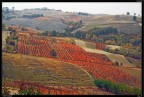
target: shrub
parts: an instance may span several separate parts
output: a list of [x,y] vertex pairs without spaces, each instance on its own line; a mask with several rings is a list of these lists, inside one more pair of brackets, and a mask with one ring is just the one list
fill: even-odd
[[141,95],[141,93],[142,93],[140,89],[136,87],[133,87],[133,88],[124,84],[121,84],[113,83],[110,81],[100,79],[96,79],[95,81],[95,85],[99,87],[99,88],[103,88],[108,91],[110,91],[115,94],[122,95]]
[[42,95],[42,94],[36,87],[36,91],[34,91],[34,87],[30,86],[32,87],[30,87],[27,89],[20,89],[19,93],[17,94],[20,95]]
[[7,87],[4,86],[3,90],[2,91],[2,95],[10,95],[10,92]]
[[132,93],[135,95],[141,95],[142,93],[142,92],[139,88],[135,87],[134,86]]
[[115,65],[118,66],[119,66],[119,62],[115,61]]
[[103,88],[104,87],[104,83],[103,80],[95,80],[95,83],[98,87]]
[[54,50],[56,49],[52,49],[51,52],[51,56],[56,57],[57,55],[56,51]]

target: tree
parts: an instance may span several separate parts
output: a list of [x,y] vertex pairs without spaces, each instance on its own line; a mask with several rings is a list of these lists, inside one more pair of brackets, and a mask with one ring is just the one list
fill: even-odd
[[130,15],[130,12],[127,12],[127,15]]
[[13,31],[13,29],[14,28],[10,27],[9,26],[8,31]]
[[115,61],[115,65],[118,66],[119,66],[119,62]]
[[52,31],[52,36],[57,36],[57,32],[56,31]]
[[56,51],[54,50],[56,49],[52,49],[50,53],[52,55],[50,56],[56,57],[57,55]]
[[22,26],[21,31],[27,31],[29,30],[25,27],[23,27]]
[[133,16],[133,21],[136,21],[137,17],[135,16]]
[[67,37],[69,35],[67,34],[69,33],[66,32],[62,33],[62,35],[63,36]]
[[5,13],[9,13],[10,12],[8,7],[5,12]]
[[82,24],[82,20],[80,20],[80,24]]
[[2,30],[6,29],[5,28],[5,24],[2,24]]
[[120,65],[123,66],[123,65],[122,61]]
[[14,7],[11,8],[14,10]]
[[82,38],[80,37],[84,34],[80,31],[77,31],[75,34],[76,39],[77,38]]
[[115,51],[115,53],[118,53],[119,51],[120,50],[116,48]]
[[41,29],[37,26],[35,26],[35,29],[39,30]]
[[42,33],[42,35],[47,36],[48,36],[48,31],[46,31]]
[[96,35],[92,35],[92,40],[96,41],[95,40],[97,39],[97,36]]

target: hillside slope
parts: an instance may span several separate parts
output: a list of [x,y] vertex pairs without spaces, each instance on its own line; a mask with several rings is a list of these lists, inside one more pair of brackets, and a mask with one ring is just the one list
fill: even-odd
[[[66,24],[62,22],[62,18],[65,21],[70,21],[77,22],[80,20],[82,20],[82,23],[83,27],[81,28],[75,29],[75,30],[71,32],[74,33],[79,30],[83,31],[87,31],[93,27],[95,26],[104,27],[109,27],[109,26],[113,27],[118,28],[119,31],[129,33],[134,33],[141,32],[141,23],[140,23],[133,21],[133,16],[121,15],[107,15],[101,14],[103,15],[98,14],[80,15],[77,13],[70,12],[66,12],[49,9],[45,10],[35,9],[26,9],[28,10],[23,10],[12,12],[4,15],[9,16],[14,16],[16,17],[9,20],[3,19],[2,18],[2,22],[7,25],[11,25],[11,24],[19,26],[24,26],[29,27],[38,28],[42,30],[47,30],[51,31],[52,30],[63,31],[67,26]],[[43,14],[43,16],[41,17],[29,19],[30,18],[23,18],[24,13],[25,14]],[[141,21],[141,17],[137,17],[137,20],[140,21]],[[134,28],[136,29],[133,29]]]
[[87,48],[87,47],[85,42],[81,40],[75,39],[76,45],[77,45],[83,48],[85,51],[97,53],[106,55],[112,62],[116,62],[116,61],[120,63],[123,63],[123,66],[134,67],[136,67],[130,63],[123,55],[116,54],[110,53],[102,50]]
[[74,65],[60,61],[55,60],[53,59],[49,59],[41,57],[30,56],[26,55],[16,54],[4,53],[3,51],[2,56],[3,70],[2,77],[5,78],[9,78],[14,80],[18,80],[22,79],[36,82],[41,82],[45,84],[51,83],[58,84],[67,84],[72,85],[70,84],[85,85],[93,85],[93,79],[84,71],[80,68]]
[[18,81],[22,80],[35,83],[37,82],[50,87],[54,87],[57,88],[58,86],[58,84],[62,88],[68,91],[72,91],[76,89],[80,93],[78,94],[82,94],[89,95],[87,94],[94,95],[112,95],[112,93],[102,90],[96,87],[95,86],[93,80],[87,72],[74,64],[69,63],[48,58],[32,56],[17,54],[8,53],[2,52],[2,75],[3,81],[5,80],[14,81]]

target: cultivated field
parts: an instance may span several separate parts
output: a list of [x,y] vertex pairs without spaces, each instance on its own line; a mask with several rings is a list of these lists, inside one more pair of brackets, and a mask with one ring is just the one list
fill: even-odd
[[[31,82],[35,83],[37,82],[47,86],[57,88],[57,86],[61,86],[61,88],[66,90],[68,91],[78,89],[79,93],[82,94],[89,95],[87,94],[107,95],[112,93],[106,92],[94,86],[93,80],[89,74],[84,70],[78,66],[76,65],[65,62],[60,61],[53,59],[46,58],[33,56],[24,55],[18,54],[14,54],[2,52],[2,63],[3,64],[2,68],[2,72],[3,82],[4,80],[8,80],[11,82],[16,81],[20,81],[22,80]],[[14,89],[8,88],[12,91],[11,92],[17,93],[18,91],[18,89]]]
[[86,51],[88,52],[92,52],[106,55],[112,62],[116,62],[116,61],[120,63],[123,63],[123,66],[134,67],[136,66],[133,65],[122,55],[110,53],[105,51],[96,49],[92,49],[87,47],[85,42],[81,40],[75,39],[76,45],[80,46],[81,47]]
[[2,53],[3,73],[3,77],[5,78],[9,78],[15,80],[20,80],[20,79],[32,81],[37,82],[41,82],[45,84],[50,84],[52,83],[57,84],[61,84],[61,85],[65,84],[72,85],[70,84],[85,85],[93,85],[93,80],[87,73],[77,66],[67,63],[59,61],[57,61],[53,59],[49,59],[41,57],[28,56],[26,55],[16,54]]

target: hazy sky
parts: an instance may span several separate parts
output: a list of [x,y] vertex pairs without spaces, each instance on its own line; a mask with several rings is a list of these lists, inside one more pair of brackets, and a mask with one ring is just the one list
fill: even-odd
[[96,14],[98,14],[102,13],[115,15],[116,14],[125,14],[129,11],[132,16],[135,12],[137,16],[139,13],[141,16],[142,12],[141,13],[142,9],[142,5],[141,2],[113,2],[115,3],[103,2],[104,3],[100,2],[69,2],[71,3],[65,2],[66,3],[62,2],[56,2],[58,3],[50,2],[52,3],[48,2],[27,2],[29,3],[23,2],[24,3],[18,2],[14,2],[16,3],[10,2],[3,2],[2,5],[2,7],[8,7],[10,8],[15,7],[15,9],[20,10],[28,8],[39,8],[46,7],[50,9],[59,9],[63,11],[76,12],[80,12],[78,11],[84,12]]

